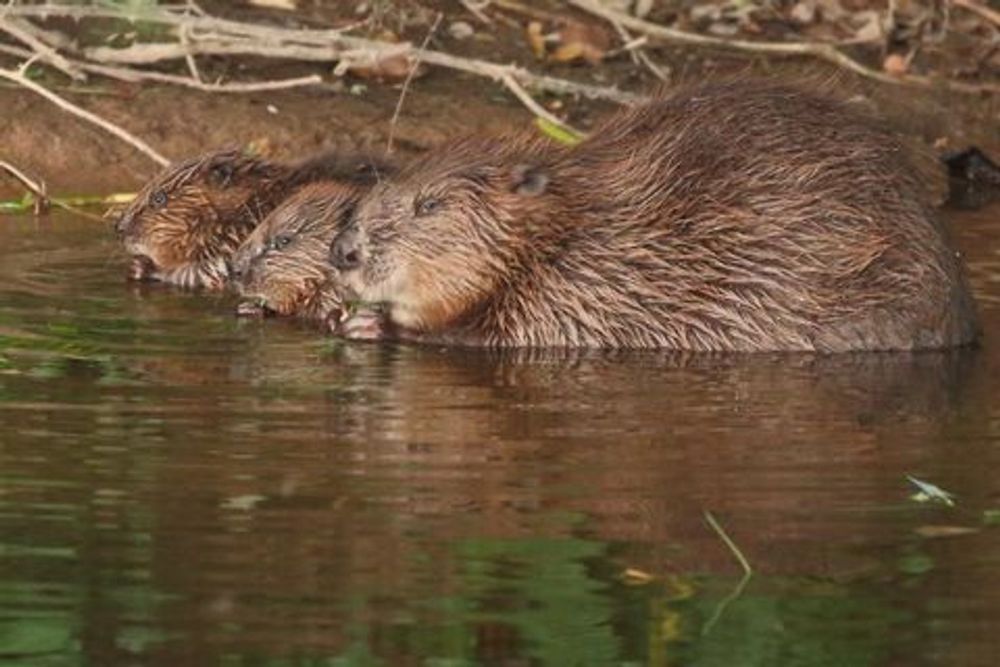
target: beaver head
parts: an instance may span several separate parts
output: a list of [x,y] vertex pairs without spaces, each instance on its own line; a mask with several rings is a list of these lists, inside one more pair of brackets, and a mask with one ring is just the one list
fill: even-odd
[[243,298],[237,312],[242,315],[262,315],[266,314],[295,315],[317,319],[325,318],[341,308],[342,302],[337,274],[327,261],[330,242],[349,216],[359,195],[358,189],[340,182],[324,181],[303,186],[270,213],[240,246],[232,260],[232,275]]
[[402,169],[396,178],[380,183],[361,199],[351,223],[339,233],[330,248],[330,261],[342,274],[342,280],[365,302],[384,303],[394,324],[410,329],[430,330],[454,321],[496,290],[514,268],[525,245],[533,241],[525,229],[528,208],[541,206],[539,197],[547,188],[547,172],[537,164],[542,157],[536,142],[527,137],[483,139],[475,138],[456,141]]
[[116,221],[114,229],[133,258],[129,277],[139,280],[157,280],[188,286],[222,287],[227,275],[226,263],[234,250],[260,219],[264,203],[288,175],[288,168],[231,149],[201,156],[172,166],[148,183]]

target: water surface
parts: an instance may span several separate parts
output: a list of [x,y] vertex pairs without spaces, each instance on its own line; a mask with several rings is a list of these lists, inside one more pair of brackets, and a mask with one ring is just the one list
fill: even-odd
[[[690,357],[674,355],[500,355],[440,348],[339,343],[294,322],[237,322],[231,297],[125,284],[124,259],[102,225],[60,214],[48,219],[0,218],[0,661],[5,665],[1000,665],[1000,392],[1000,207],[976,213],[951,216],[959,244],[966,252],[987,336],[981,350],[909,355]],[[912,502],[908,473],[958,494],[956,507]],[[740,590],[741,565],[704,516],[710,511],[750,562],[755,574]]]

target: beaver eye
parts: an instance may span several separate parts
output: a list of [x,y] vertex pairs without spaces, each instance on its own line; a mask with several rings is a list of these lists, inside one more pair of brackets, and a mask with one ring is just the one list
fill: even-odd
[[150,204],[153,209],[157,209],[161,208],[166,205],[167,201],[167,197],[166,193],[162,190],[156,190],[150,197]]
[[418,202],[415,208],[415,213],[419,216],[428,215],[433,213],[440,209],[442,203],[440,199],[434,198],[427,198]]
[[273,248],[277,250],[281,250],[288,246],[291,241],[292,241],[292,237],[288,235],[283,234],[275,237],[272,243]]

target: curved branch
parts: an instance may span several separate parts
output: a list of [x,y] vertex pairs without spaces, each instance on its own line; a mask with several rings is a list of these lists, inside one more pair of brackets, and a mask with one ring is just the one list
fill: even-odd
[[806,42],[773,43],[721,38],[678,30],[646,21],[622,12],[611,9],[594,0],[567,0],[570,5],[610,22],[619,24],[629,29],[663,41],[786,56],[810,56],[825,61],[864,77],[885,83],[924,86],[943,85],[953,90],[965,93],[1000,92],[1000,85],[988,84],[972,84],[958,81],[940,80],[925,76],[915,75],[894,76],[868,67],[851,58],[830,44]]
[[21,72],[4,69],[0,69],[0,78],[5,78],[30,90],[54,103],[61,108],[103,129],[128,143],[157,163],[162,166],[168,166],[170,162],[142,140],[116,125],[66,100],[44,87],[27,78]]

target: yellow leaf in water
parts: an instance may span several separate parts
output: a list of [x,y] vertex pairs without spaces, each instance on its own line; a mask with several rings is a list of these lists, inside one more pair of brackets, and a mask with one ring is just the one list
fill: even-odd
[[917,528],[913,531],[918,535],[927,538],[936,538],[951,537],[978,533],[979,529],[970,527],[950,525],[925,525]]
[[626,568],[621,575],[622,580],[629,585],[643,585],[649,583],[654,580],[654,576],[641,570],[630,568]]
[[248,0],[248,4],[259,7],[291,11],[297,9],[297,5],[296,0]]

